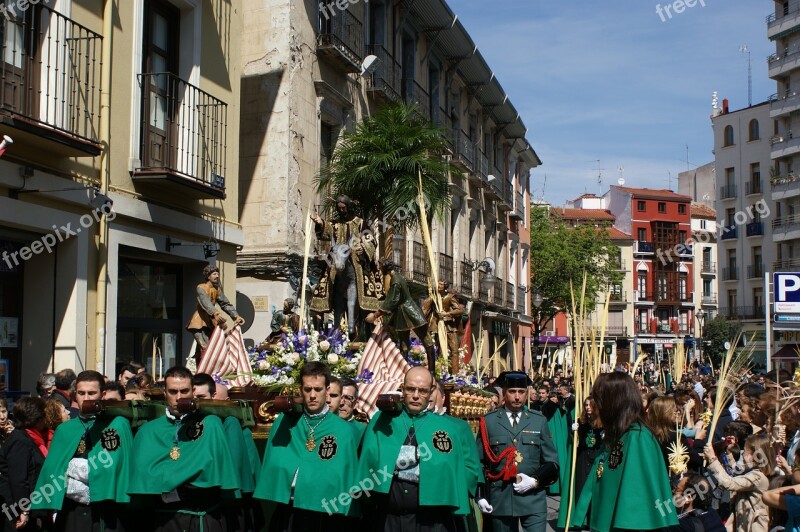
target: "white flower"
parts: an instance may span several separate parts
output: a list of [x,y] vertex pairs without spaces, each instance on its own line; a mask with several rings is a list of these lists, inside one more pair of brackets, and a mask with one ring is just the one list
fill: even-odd
[[296,364],[298,363],[300,359],[300,355],[297,353],[295,352],[290,355],[291,362],[292,364]]
[[324,341],[319,342],[318,346],[320,351],[324,352],[328,351],[330,347],[330,343],[326,340],[322,340]]
[[329,364],[335,364],[339,361],[339,357],[336,353],[332,353],[327,356],[327,360]]
[[267,360],[262,360],[258,362],[258,369],[264,371],[270,369],[270,366]]

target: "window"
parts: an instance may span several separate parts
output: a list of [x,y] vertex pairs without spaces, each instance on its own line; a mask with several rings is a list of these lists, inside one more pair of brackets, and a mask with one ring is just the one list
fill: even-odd
[[755,141],[760,139],[759,130],[759,123],[757,119],[753,119],[749,122],[748,131],[749,135],[748,140],[751,141]]
[[712,259],[712,251],[710,247],[705,247],[702,251],[702,256],[703,264],[706,265],[711,265]]
[[725,223],[727,227],[734,227],[735,225],[735,215],[736,211],[732,208],[730,208],[726,209]]
[[710,279],[704,279],[703,282],[703,297],[713,297],[713,292],[712,283]]
[[729,125],[724,128],[724,133],[723,146],[725,147],[734,145],[734,131],[732,126]]
[[734,186],[735,184],[735,169],[731,167],[732,168],[726,168],[725,171],[725,185],[730,188]]
[[640,241],[647,241],[647,232],[646,228],[638,228],[637,231],[637,239]]
[[666,203],[664,202],[659,202],[658,205],[658,212],[661,213],[665,213],[666,211]]
[[678,207],[678,213],[681,214],[685,214],[686,212],[686,205],[684,204],[679,204]]
[[737,316],[737,309],[736,311],[737,304],[737,290],[728,290],[727,296],[727,300],[729,311],[729,316]]
[[700,222],[700,226],[701,230],[706,230],[707,228],[707,220],[703,219],[701,219]]
[[730,272],[734,273],[737,267],[736,250],[728,250],[727,264]]
[[685,273],[681,273],[679,280],[679,292],[681,301],[684,301],[688,299],[688,275]]
[[640,212],[645,212],[646,210],[646,202],[644,201],[638,201],[637,204],[637,210]]
[[646,300],[646,273],[640,272],[638,275],[637,285],[638,297],[639,300]]
[[679,233],[679,243],[684,246],[687,242],[687,232],[684,230],[680,230]]
[[762,287],[753,288],[753,298],[754,314],[758,314],[764,307],[764,296]]
[[760,178],[760,163],[752,163],[750,166],[751,174],[751,178],[753,181],[761,179]]

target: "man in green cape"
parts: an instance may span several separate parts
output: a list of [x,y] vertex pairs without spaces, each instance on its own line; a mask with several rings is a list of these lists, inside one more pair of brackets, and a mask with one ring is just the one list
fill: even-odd
[[176,366],[165,372],[165,388],[167,404],[166,415],[143,425],[138,431],[133,446],[133,462],[145,468],[140,474],[133,475],[129,487],[129,494],[143,497],[147,507],[156,509],[152,521],[146,528],[157,531],[188,530],[201,530],[209,532],[230,530],[231,518],[236,522],[229,510],[230,502],[241,488],[241,481],[236,469],[221,421],[217,416],[199,416],[195,414],[181,414],[177,409],[178,400],[192,398],[192,373],[184,367]]
[[[122,417],[98,417],[81,414],[75,418],[61,424],[56,431],[34,492],[40,497],[31,496],[33,510],[49,510],[58,511],[54,529],[61,531],[106,531],[125,530],[126,503],[130,501],[127,491],[131,470],[130,456],[133,440],[129,421]],[[76,401],[80,412],[85,400],[99,400],[105,379],[98,371],[87,370],[80,373],[76,380]]]
[[463,528],[465,516],[470,514],[469,498],[474,494],[479,474],[479,465],[471,431],[465,430],[464,422],[451,417],[432,414],[427,408],[434,384],[432,375],[425,367],[417,366],[409,370],[404,379],[402,408],[392,412],[379,412],[368,425],[364,436],[358,470],[359,488],[374,503],[368,516],[369,529],[386,531],[409,530],[450,531]]
[[486,476],[486,486],[479,486],[478,504],[484,514],[490,514],[493,532],[517,532],[521,529],[527,532],[544,530],[546,526],[547,504],[545,488],[559,477],[559,458],[552,440],[547,421],[541,413],[526,408],[528,388],[532,383],[527,374],[520,372],[503,372],[495,382],[502,387],[504,407],[496,409],[484,416],[477,439],[478,451]]
[[355,412],[355,408],[358,398],[358,387],[356,382],[352,379],[342,379],[341,383],[342,391],[342,396],[338,413],[339,417],[349,422],[356,431],[358,440],[360,443],[366,428],[366,424],[356,419]]
[[300,371],[300,377],[303,412],[299,414],[292,412],[281,414],[274,423],[265,450],[261,474],[253,497],[278,503],[268,528],[272,532],[329,532],[350,529],[352,523],[345,517],[355,517],[358,513],[353,503],[358,442],[357,433],[351,425],[332,412],[326,403],[326,393],[330,380],[330,369],[325,363],[315,361],[306,363]]

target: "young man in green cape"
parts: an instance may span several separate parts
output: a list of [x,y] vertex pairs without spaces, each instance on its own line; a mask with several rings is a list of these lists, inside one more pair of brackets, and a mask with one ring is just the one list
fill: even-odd
[[[81,414],[75,418],[63,423],[57,428],[35,489],[41,497],[32,497],[32,510],[52,510],[57,512],[55,529],[61,531],[106,531],[125,530],[126,505],[130,500],[127,491],[131,470],[131,454],[133,439],[129,421],[122,417],[104,418]],[[76,381],[76,401],[80,412],[85,400],[99,400],[105,379],[98,371],[87,370],[80,373]]]
[[526,374],[521,372],[503,372],[495,381],[503,390],[504,407],[496,409],[484,416],[477,439],[478,452],[486,473],[485,486],[479,486],[478,504],[484,514],[490,514],[493,532],[517,532],[521,529],[527,532],[544,530],[546,526],[547,504],[545,488],[559,477],[559,458],[553,443],[546,418],[539,412],[531,411],[526,408],[528,388],[532,383]]
[[166,416],[150,421],[139,428],[133,446],[133,462],[144,468],[139,474],[132,476],[128,494],[140,496],[148,508],[156,508],[153,522],[143,527],[154,531],[189,530],[201,530],[208,532],[229,530],[231,523],[230,502],[241,488],[241,482],[225,434],[221,420],[216,416],[201,416],[180,413],[177,408],[178,400],[192,397],[192,373],[184,367],[176,366],[165,372],[165,388],[167,404]]
[[450,417],[433,414],[427,408],[434,384],[430,371],[418,365],[408,371],[404,381],[402,410],[393,412],[379,412],[368,426],[364,436],[358,470],[359,488],[372,502],[373,506],[367,517],[370,530],[394,531],[399,530],[418,530],[449,531],[463,528],[465,516],[470,514],[469,497],[475,492],[479,471],[477,456],[471,431],[467,434],[463,422]]
[[329,532],[352,529],[353,522],[345,518],[358,516],[353,504],[358,443],[357,432],[350,424],[331,411],[326,403],[327,388],[330,382],[330,368],[322,362],[307,362],[300,371],[300,378],[303,413],[282,413],[274,423],[265,450],[261,474],[253,497],[278,503],[268,528],[272,532]]

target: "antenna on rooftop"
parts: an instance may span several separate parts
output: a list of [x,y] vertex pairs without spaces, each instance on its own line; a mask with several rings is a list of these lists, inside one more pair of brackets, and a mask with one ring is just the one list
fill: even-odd
[[748,74],[748,107],[752,106],[752,80],[751,57],[751,53],[746,43],[740,46],[739,52],[747,54]]

